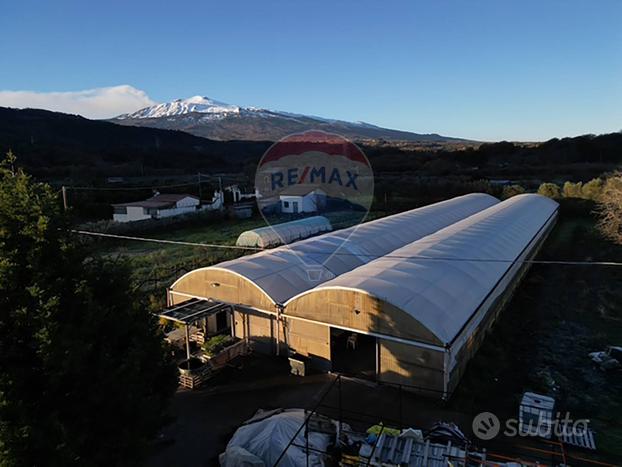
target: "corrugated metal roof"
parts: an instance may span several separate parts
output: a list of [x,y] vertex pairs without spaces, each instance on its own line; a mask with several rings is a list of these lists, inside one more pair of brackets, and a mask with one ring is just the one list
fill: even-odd
[[268,226],[243,232],[236,241],[236,245],[265,248],[280,245],[286,244],[324,232],[332,230],[331,222],[325,217],[321,216],[314,216],[306,218]]
[[517,258],[557,211],[558,204],[548,198],[534,194],[523,194],[511,198],[392,252],[389,257],[382,257],[324,283],[308,293],[329,288],[346,288],[370,294],[395,306],[409,314],[438,337],[441,342],[448,343],[456,336]]
[[486,194],[474,193],[372,221],[349,228],[311,238],[289,245],[228,261],[213,267],[215,269],[226,270],[243,277],[252,282],[268,296],[275,303],[283,303],[296,295],[309,290],[320,284],[361,266],[371,261],[487,208],[499,202],[496,198]]

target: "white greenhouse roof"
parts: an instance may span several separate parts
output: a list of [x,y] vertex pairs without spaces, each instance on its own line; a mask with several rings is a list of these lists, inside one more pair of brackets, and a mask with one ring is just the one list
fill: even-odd
[[332,288],[356,290],[376,297],[399,308],[410,315],[429,330],[443,343],[451,343],[510,268],[532,241],[555,216],[558,206],[556,202],[537,194],[523,194],[511,198],[417,241],[395,250],[391,254],[340,276],[319,286],[311,292]]
[[266,248],[286,244],[321,233],[331,231],[332,227],[330,222],[325,216],[314,216],[306,218],[259,228],[243,232],[237,239],[236,245],[241,246]]
[[500,202],[488,194],[474,193],[379,219],[356,226],[310,238],[291,245],[268,250],[222,263],[210,268],[228,271],[245,278],[264,292],[273,302],[282,304],[291,298],[339,275],[352,270],[392,251],[439,230]]

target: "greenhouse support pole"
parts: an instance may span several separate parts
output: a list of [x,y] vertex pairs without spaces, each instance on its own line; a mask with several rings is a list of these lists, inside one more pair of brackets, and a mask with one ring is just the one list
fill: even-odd
[[191,355],[190,350],[190,341],[189,328],[188,324],[185,324],[185,335],[186,347],[186,351],[187,359],[189,360]]

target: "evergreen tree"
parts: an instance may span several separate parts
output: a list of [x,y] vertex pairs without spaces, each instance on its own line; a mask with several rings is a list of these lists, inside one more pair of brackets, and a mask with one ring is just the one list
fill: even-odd
[[56,193],[48,185],[34,182],[28,175],[15,167],[15,158],[10,152],[0,166],[0,466],[135,465],[146,453],[150,442],[164,422],[167,404],[176,387],[176,372],[155,320],[139,304],[130,289],[129,274],[124,267],[90,257],[71,234]]

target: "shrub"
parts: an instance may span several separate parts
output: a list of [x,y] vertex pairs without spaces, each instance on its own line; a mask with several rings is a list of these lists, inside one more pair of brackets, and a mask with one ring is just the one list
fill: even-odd
[[220,334],[207,339],[203,345],[203,349],[209,356],[213,356],[225,348],[232,343],[234,340],[233,336]]
[[564,198],[582,198],[582,182],[573,183],[567,180],[563,185],[562,192]]
[[525,193],[525,188],[520,185],[514,184],[516,185],[510,185],[504,186],[502,192],[502,196],[501,194],[502,199],[507,199],[514,196]]
[[553,183],[542,183],[538,189],[538,194],[548,197],[552,199],[556,199],[560,198],[560,189],[558,185]]

